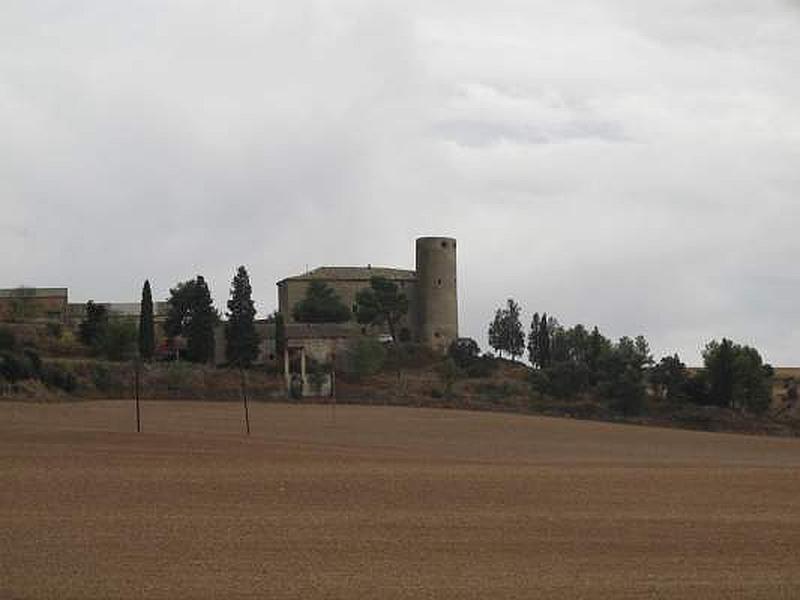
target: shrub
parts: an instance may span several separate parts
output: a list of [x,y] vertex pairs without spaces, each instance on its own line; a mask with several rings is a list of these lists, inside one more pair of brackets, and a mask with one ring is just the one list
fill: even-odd
[[47,333],[51,338],[60,339],[63,333],[63,325],[58,322],[48,322],[45,327]]
[[133,322],[126,320],[113,320],[108,323],[101,343],[103,352],[107,358],[113,361],[122,361],[131,358],[135,353],[138,334],[136,326]]
[[41,373],[42,369],[42,362],[40,357],[38,353],[34,350],[30,348],[23,349],[23,354],[29,363],[31,370],[31,377],[39,377]]
[[5,326],[0,329],[0,350],[13,351],[16,347],[16,337],[13,331]]
[[11,383],[15,383],[18,381],[35,377],[35,373],[34,368],[29,358],[24,355],[6,351],[0,352],[0,373],[5,379]]
[[56,363],[52,363],[44,366],[42,370],[41,377],[42,382],[47,386],[63,390],[68,393],[72,393],[77,389],[78,385],[75,375],[63,366]]
[[375,339],[364,337],[357,340],[352,344],[346,354],[346,372],[351,375],[357,378],[373,375],[379,372],[384,365],[386,360],[386,350],[382,344]]
[[91,380],[96,389],[106,392],[111,390],[112,386],[112,376],[110,370],[107,366],[100,363],[94,363],[91,368]]
[[426,345],[415,343],[395,343],[385,348],[385,356],[384,367],[388,369],[400,370],[401,369],[414,369],[427,367],[435,363],[441,359],[441,355],[437,353]]
[[448,398],[452,396],[453,385],[458,378],[461,377],[462,373],[458,366],[452,358],[448,358],[437,365],[436,369],[439,376],[444,387],[444,396]]
[[448,349],[448,354],[458,367],[465,369],[469,367],[474,362],[479,359],[480,353],[480,349],[476,341],[471,338],[458,338],[451,343]]

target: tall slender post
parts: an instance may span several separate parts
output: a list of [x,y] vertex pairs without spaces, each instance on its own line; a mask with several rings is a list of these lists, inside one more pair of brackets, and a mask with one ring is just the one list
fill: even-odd
[[249,411],[247,393],[246,379],[246,375],[244,369],[240,367],[241,394],[242,394],[244,409],[246,429],[246,433],[249,437],[250,433],[250,428]]
[[135,400],[137,433],[141,432],[140,403],[140,382],[141,360],[137,358],[134,363],[135,367],[134,388]]

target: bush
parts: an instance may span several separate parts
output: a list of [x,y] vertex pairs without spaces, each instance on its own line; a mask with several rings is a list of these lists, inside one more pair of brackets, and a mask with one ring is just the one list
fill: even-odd
[[72,393],[77,389],[78,385],[75,375],[63,366],[55,363],[51,363],[44,366],[42,370],[41,377],[42,382],[49,387],[60,389],[68,393]]
[[425,368],[435,363],[441,359],[441,355],[437,353],[426,345],[414,343],[394,343],[385,348],[385,354],[384,368],[393,370]]
[[47,333],[51,338],[60,339],[63,333],[63,325],[58,322],[48,322],[45,327]]
[[451,343],[448,349],[448,355],[455,363],[460,368],[465,369],[479,359],[480,355],[480,349],[476,341],[471,338],[458,338]]
[[126,320],[111,320],[107,326],[101,344],[103,352],[108,359],[114,361],[123,361],[132,357],[135,353],[138,334],[136,326],[133,322]]
[[354,342],[346,354],[346,363],[345,372],[357,378],[373,375],[379,372],[385,363],[387,352],[383,345],[375,339],[364,337]]
[[6,351],[0,352],[0,373],[9,383],[15,383],[18,381],[35,377],[36,375],[33,365],[28,357],[23,354],[19,354]]
[[27,348],[22,351],[24,356],[30,364],[31,372],[31,377],[39,377],[41,373],[42,369],[42,362],[40,357],[38,353],[34,350],[30,348]]
[[14,333],[11,329],[4,327],[0,328],[0,350],[13,351],[16,347],[16,337]]
[[99,363],[94,363],[91,368],[91,380],[96,389],[106,392],[111,390],[113,386],[111,371],[107,366]]

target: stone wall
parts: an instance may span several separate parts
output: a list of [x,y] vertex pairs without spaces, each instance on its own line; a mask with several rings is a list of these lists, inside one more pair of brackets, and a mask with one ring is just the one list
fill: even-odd
[[[295,305],[304,298],[311,281],[300,279],[288,279],[279,283],[279,310],[288,324],[294,323],[292,312]],[[416,338],[417,308],[417,301],[416,280],[399,280],[393,282],[398,285],[399,291],[405,294],[409,300],[409,312],[397,330],[398,336],[401,329],[406,328],[412,339]],[[359,280],[321,280],[335,291],[343,303],[353,311],[355,305],[356,295],[361,290],[369,287],[370,283],[367,279]],[[369,331],[377,335],[389,333],[387,326]],[[362,327],[356,323],[354,315],[350,325],[353,329],[361,331]]]

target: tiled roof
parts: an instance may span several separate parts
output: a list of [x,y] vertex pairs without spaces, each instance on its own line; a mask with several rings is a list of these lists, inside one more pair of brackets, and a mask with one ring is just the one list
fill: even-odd
[[411,270],[381,267],[368,266],[364,267],[352,267],[322,266],[304,274],[286,278],[282,281],[333,280],[343,280],[366,281],[373,277],[381,277],[392,280],[412,280],[416,279],[416,272]]

